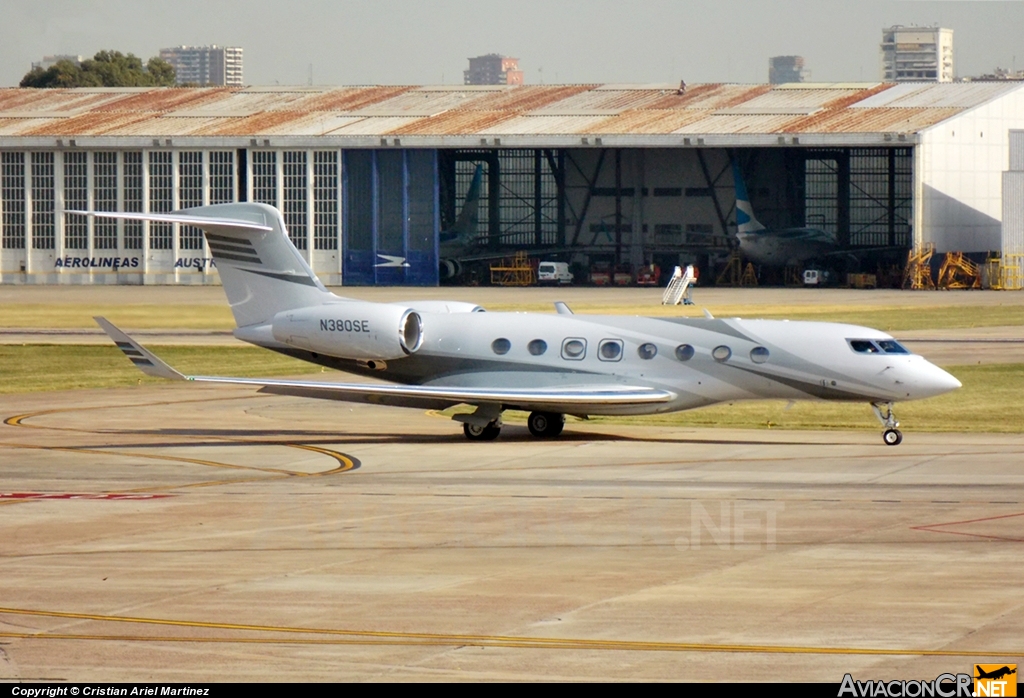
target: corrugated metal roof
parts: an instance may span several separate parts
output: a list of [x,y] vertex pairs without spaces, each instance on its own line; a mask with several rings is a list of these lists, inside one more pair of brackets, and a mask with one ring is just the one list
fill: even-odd
[[888,107],[913,108],[951,107],[962,110],[976,106],[1020,87],[1020,83],[974,83],[899,83],[878,94],[850,106],[854,108],[865,108]]
[[389,86],[201,88],[160,88],[0,89],[0,135],[33,137],[144,136],[230,137],[269,136],[409,136],[438,137],[586,135],[635,136],[686,134],[788,134],[913,133],[1024,86],[1004,83],[900,84],[869,84],[763,85],[705,84],[687,86],[682,93],[673,85]]

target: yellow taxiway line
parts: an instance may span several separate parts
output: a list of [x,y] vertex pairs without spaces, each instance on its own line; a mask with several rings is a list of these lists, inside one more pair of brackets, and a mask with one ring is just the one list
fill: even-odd
[[719,652],[779,654],[982,657],[1022,657],[1024,651],[1005,651],[803,646],[703,643],[687,643],[471,634],[425,633],[256,625],[64,612],[0,607],[0,614],[139,624],[170,627],[211,629],[297,635],[323,635],[335,637],[321,638],[306,637],[256,638],[120,635],[24,633],[0,633],[0,637],[16,639],[212,643],[342,645],[423,645],[460,647],[464,646],[593,650],[686,652]]

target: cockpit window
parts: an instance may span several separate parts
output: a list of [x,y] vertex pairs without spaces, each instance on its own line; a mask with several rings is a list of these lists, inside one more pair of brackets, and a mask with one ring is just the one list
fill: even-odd
[[910,352],[896,341],[891,339],[881,340],[847,339],[848,342],[853,351],[864,354],[877,354],[881,353],[890,354],[910,354]]
[[880,353],[880,349],[872,341],[866,340],[849,339],[848,341],[851,348],[857,353],[870,354],[875,354]]
[[895,340],[881,340],[877,342],[879,347],[887,354],[908,354],[911,353]]

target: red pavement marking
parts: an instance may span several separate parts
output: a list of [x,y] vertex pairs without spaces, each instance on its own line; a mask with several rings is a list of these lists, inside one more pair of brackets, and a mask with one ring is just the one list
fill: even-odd
[[920,526],[913,526],[910,530],[919,530],[934,533],[943,533],[971,537],[1018,542],[1024,542],[1024,538],[1016,538],[1003,536],[979,534],[953,530],[948,530],[943,527],[950,526],[958,526],[967,524],[1019,517],[1024,516],[1024,512],[980,518],[951,522],[931,524]]

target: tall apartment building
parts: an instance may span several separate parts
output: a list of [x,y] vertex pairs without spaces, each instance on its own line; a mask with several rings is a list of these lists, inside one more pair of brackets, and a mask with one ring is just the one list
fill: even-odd
[[939,27],[907,27],[896,25],[883,30],[883,39],[881,44],[882,64],[882,79],[887,82],[952,82],[954,78],[953,47],[953,30]]
[[810,71],[805,69],[805,62],[803,56],[778,56],[769,58],[769,84],[779,84],[799,82],[804,82],[810,77]]
[[488,54],[480,57],[469,58],[469,69],[464,72],[464,84],[471,85],[491,85],[500,84],[517,85],[524,84],[523,71],[518,68],[518,58],[505,57],[498,54]]
[[47,70],[55,65],[59,62],[65,60],[80,66],[84,58],[80,55],[76,55],[60,54],[58,55],[50,55],[44,56],[42,60],[31,64],[32,69],[39,68],[43,70]]
[[160,50],[160,57],[172,65],[176,71],[176,83],[181,84],[214,85],[219,86],[243,86],[243,49],[239,47],[219,47],[215,45],[202,47],[190,46],[182,46]]

